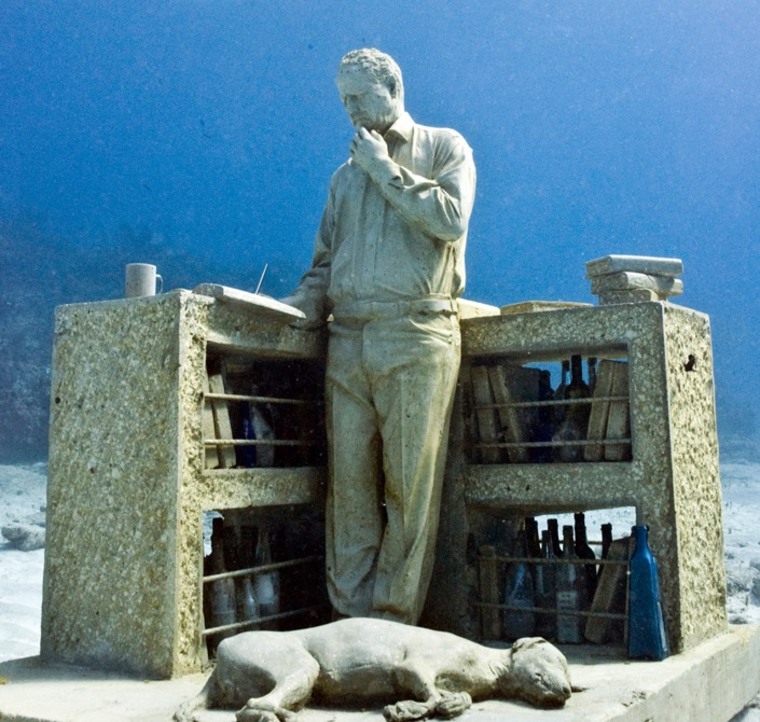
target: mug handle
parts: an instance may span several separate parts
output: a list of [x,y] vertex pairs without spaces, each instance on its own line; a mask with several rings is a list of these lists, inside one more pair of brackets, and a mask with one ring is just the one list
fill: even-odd
[[156,293],[158,294],[162,293],[163,289],[163,279],[161,275],[160,274],[156,274],[156,279],[158,286]]

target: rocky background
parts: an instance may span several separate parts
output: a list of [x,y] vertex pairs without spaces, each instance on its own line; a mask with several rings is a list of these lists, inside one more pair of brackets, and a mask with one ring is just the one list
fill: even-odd
[[[207,257],[188,251],[180,240],[172,243],[147,229],[136,229],[126,226],[115,232],[89,235],[81,238],[59,238],[46,229],[44,222],[29,218],[0,221],[0,437],[0,463],[36,462],[47,458],[49,397],[55,307],[61,304],[120,298],[123,294],[124,265],[130,262],[146,262],[156,264],[164,279],[164,290],[194,287],[200,283],[211,281],[249,290],[255,289],[264,264],[243,247],[234,265],[221,266],[210,248]],[[272,254],[263,290],[272,296],[284,296],[299,279],[289,260]]]

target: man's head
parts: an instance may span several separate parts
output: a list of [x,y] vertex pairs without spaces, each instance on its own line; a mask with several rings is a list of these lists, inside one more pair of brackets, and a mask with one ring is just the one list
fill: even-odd
[[348,113],[352,123],[357,129],[362,127],[384,133],[404,111],[403,83],[400,69],[391,57],[374,49],[360,49],[349,52],[342,58],[337,77],[337,84],[341,99]]

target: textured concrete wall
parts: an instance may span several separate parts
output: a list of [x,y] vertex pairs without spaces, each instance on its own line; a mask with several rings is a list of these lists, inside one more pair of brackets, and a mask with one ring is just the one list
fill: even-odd
[[48,500],[49,521],[43,598],[42,655],[50,659],[166,677],[198,670],[203,662],[201,581],[203,556],[202,517],[203,510],[313,503],[320,497],[323,476],[319,469],[205,470],[202,437],[202,411],[208,340],[219,348],[271,358],[313,357],[321,353],[321,338],[253,317],[241,309],[220,308],[210,298],[179,291],[154,297],[61,307],[57,310],[52,389]]
[[[189,336],[180,339],[180,295],[119,302],[62,307],[57,310],[53,373],[48,498],[49,523],[43,599],[42,656],[95,666],[120,667],[162,676],[171,668],[176,634],[173,611],[177,604],[178,558],[175,552],[177,542],[178,491],[182,472],[197,460],[181,458],[186,445],[180,440],[187,422],[177,398],[200,392],[199,381],[187,377],[187,356],[200,341]],[[192,322],[202,323],[207,305],[194,303]]]
[[[666,620],[674,651],[685,649],[726,629],[721,511],[709,322],[705,315],[659,301],[528,313],[468,321],[463,332],[463,351],[468,360],[505,356],[520,362],[539,361],[573,352],[603,356],[604,348],[623,349],[629,360],[632,460],[627,462],[465,465],[466,501],[471,508],[535,514],[629,506],[636,507],[637,523],[650,525],[650,543],[659,563]],[[690,354],[697,358],[693,371],[684,370]]]
[[680,633],[683,647],[691,647],[723,630],[726,625],[726,592],[723,550],[722,508],[717,431],[715,416],[713,363],[709,319],[701,314],[680,312],[678,308],[665,305],[664,309],[669,430],[672,458],[672,477],[675,519],[674,531],[678,554],[680,614]]
[[[321,359],[325,338],[257,317],[254,313],[183,290],[155,297],[60,307],[57,311],[52,393],[47,546],[43,602],[42,654],[49,659],[168,677],[199,670],[203,660],[201,575],[203,558],[201,516],[204,510],[320,504],[325,475],[321,468],[205,469],[201,427],[207,353],[233,353],[256,359]],[[436,575],[424,621],[471,636],[477,633],[468,614],[477,572],[466,545],[478,514],[517,515],[635,505],[639,522],[651,525],[651,544],[660,564],[666,617],[674,650],[686,649],[726,629],[721,513],[709,324],[705,315],[664,303],[655,302],[563,309],[463,321],[464,372],[473,359],[505,356],[524,362],[615,348],[628,355],[631,385],[632,460],[627,462],[474,465],[464,462],[461,413],[454,421]]]

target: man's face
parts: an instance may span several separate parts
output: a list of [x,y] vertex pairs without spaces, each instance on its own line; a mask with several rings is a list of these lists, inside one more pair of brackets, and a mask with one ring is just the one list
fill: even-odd
[[386,86],[378,82],[368,73],[360,69],[348,69],[340,73],[337,83],[341,99],[347,111],[352,123],[357,130],[362,127],[384,133],[401,114],[403,110],[402,104],[396,96],[392,95]]

